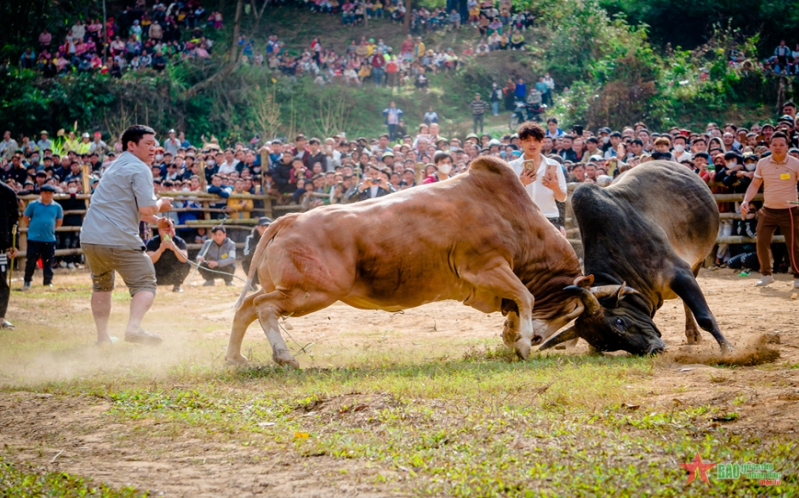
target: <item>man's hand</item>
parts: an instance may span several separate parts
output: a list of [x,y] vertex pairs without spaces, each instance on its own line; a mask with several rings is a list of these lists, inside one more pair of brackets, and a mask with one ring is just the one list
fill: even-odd
[[741,204],[740,208],[741,210],[741,214],[744,215],[748,214],[749,210],[749,203],[745,198],[744,200]]
[[542,185],[550,189],[550,190],[554,190],[559,187],[558,183],[555,179],[551,179],[551,178],[545,175],[542,179]]
[[209,261],[207,264],[208,267],[211,268],[216,268],[218,265],[218,263],[214,261]]
[[168,212],[172,208],[171,203],[171,199],[167,198],[162,198],[158,201],[159,203],[159,212],[164,213],[164,212]]
[[175,247],[171,239],[169,240],[163,240],[162,238],[161,243],[159,248],[162,252],[166,250],[173,250],[174,252],[174,247]]
[[159,218],[156,224],[158,229],[164,230],[171,234],[174,230],[174,225],[171,219],[165,217],[161,217],[163,218]]
[[365,181],[361,183],[361,184],[358,188],[359,192],[363,192],[364,191],[372,185],[366,181]]
[[206,259],[202,256],[197,256],[197,258],[196,258],[198,263],[201,263]]
[[12,259],[17,257],[18,252],[17,248],[13,247],[9,249],[8,250],[8,256]]
[[526,186],[534,182],[537,178],[537,172],[532,169],[524,169],[522,173],[520,174],[519,178],[522,184]]

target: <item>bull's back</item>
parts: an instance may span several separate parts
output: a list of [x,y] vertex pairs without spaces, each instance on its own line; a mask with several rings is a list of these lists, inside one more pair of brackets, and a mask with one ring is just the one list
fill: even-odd
[[[334,283],[350,286],[350,292],[343,302],[363,308],[402,309],[441,299],[464,299],[468,293],[451,263],[451,257],[459,244],[471,243],[464,231],[469,225],[468,220],[475,216],[475,198],[461,182],[451,181],[435,185],[405,190],[384,197],[352,204],[321,207],[294,217],[290,225],[273,240],[268,257],[289,258],[302,266],[303,273],[316,272],[314,284]],[[276,269],[281,273],[285,266]]]
[[616,214],[592,219],[593,230],[597,230],[596,223],[600,223],[603,230],[615,233],[618,239],[626,239],[625,243],[640,247],[651,245],[646,249],[656,251],[665,241],[677,255],[692,267],[696,266],[713,248],[718,231],[719,223],[718,209],[711,192],[707,185],[693,172],[681,165],[666,161],[651,161],[638,166],[625,173],[610,186],[599,192],[597,187],[587,189],[582,186],[575,191],[573,203],[581,229],[588,220],[580,221],[581,214],[602,205]]

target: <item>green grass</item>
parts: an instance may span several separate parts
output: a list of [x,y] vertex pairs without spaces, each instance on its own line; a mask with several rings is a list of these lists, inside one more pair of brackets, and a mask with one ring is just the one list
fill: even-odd
[[117,490],[102,484],[95,483],[91,480],[61,472],[38,472],[34,469],[10,464],[0,457],[0,496],[5,497],[23,498],[48,496],[69,498],[74,497],[89,497],[120,498],[143,497],[149,496],[148,492],[143,492],[130,487],[125,487]]
[[[730,433],[712,420],[735,420],[730,414],[705,405],[671,410],[647,408],[641,381],[652,379],[654,364],[650,358],[539,356],[527,362],[509,361],[498,349],[481,352],[476,347],[459,360],[395,362],[374,358],[346,368],[293,370],[261,365],[223,372],[208,370],[172,371],[170,384],[156,387],[141,381],[52,383],[41,390],[64,395],[90,394],[111,401],[112,409],[105,415],[115,422],[134,424],[143,419],[158,422],[157,430],[148,425],[142,436],[197,437],[306,458],[324,455],[345,461],[374,462],[380,469],[375,485],[409,485],[415,494],[457,496],[589,496],[619,494],[626,496],[748,496],[768,493],[788,495],[796,486],[796,443]],[[678,464],[691,461],[697,452],[705,461],[771,463],[783,476],[783,486],[765,488],[750,480],[697,482],[685,487],[686,473]],[[625,403],[642,406],[632,410]]]

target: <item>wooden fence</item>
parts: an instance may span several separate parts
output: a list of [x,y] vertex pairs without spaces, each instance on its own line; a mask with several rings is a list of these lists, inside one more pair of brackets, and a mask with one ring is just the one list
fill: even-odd
[[[177,229],[202,228],[209,230],[220,223],[222,219],[212,219],[212,213],[223,213],[225,209],[211,208],[212,204],[221,203],[224,199],[214,194],[205,193],[169,191],[158,193],[163,197],[168,197],[178,201],[189,201],[198,203],[203,207],[195,208],[174,208],[174,212],[192,212],[201,213],[203,219],[176,226]],[[229,230],[251,230],[260,216],[267,216],[273,219],[287,213],[303,210],[303,205],[275,205],[276,197],[269,195],[231,194],[231,199],[263,200],[263,207],[253,208],[250,219],[226,219],[224,225]],[[565,221],[568,241],[579,250],[582,245],[571,208],[570,199],[567,199]],[[27,238],[27,227],[19,227],[19,252],[17,260],[22,268],[26,256]],[[717,237],[716,244],[734,244],[755,243],[757,240],[740,236]],[[745,194],[713,194],[717,203],[728,202],[741,202]],[[83,251],[79,248],[73,249],[56,249],[55,256],[81,255]],[[740,220],[742,215],[735,213],[720,213],[721,220]],[[80,226],[63,226],[56,229],[57,232],[71,232],[80,231]],[[28,195],[19,197],[26,205],[31,201],[39,198],[35,195]],[[85,200],[88,208],[91,195],[79,194],[75,198]],[[68,210],[64,214],[79,214],[85,217],[86,210]],[[68,194],[56,194],[53,199],[58,200],[70,199]],[[786,241],[783,235],[774,236],[773,242],[780,243]],[[200,249],[202,244],[187,244],[190,250]],[[579,184],[569,183],[569,196]],[[763,194],[758,194],[754,200],[759,201],[763,200]],[[237,243],[238,248],[244,247],[242,243]]]

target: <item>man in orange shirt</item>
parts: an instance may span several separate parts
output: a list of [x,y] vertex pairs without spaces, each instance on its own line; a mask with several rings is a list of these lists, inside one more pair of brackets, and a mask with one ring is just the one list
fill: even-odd
[[774,232],[778,226],[784,234],[794,276],[794,287],[799,289],[799,208],[796,204],[799,200],[797,194],[797,184],[799,180],[799,160],[788,154],[789,142],[787,136],[780,131],[772,135],[770,145],[771,155],[762,159],[758,163],[751,183],[746,192],[740,211],[745,215],[749,210],[749,205],[763,184],[765,201],[763,207],[760,211],[757,229],[757,251],[762,277],[756,286],[767,286],[773,282],[770,246]]

